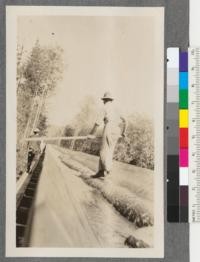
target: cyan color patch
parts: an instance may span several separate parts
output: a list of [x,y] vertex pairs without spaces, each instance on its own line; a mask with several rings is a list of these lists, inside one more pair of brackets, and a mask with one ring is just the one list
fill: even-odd
[[188,89],[188,72],[180,72],[179,75],[179,88],[182,89]]

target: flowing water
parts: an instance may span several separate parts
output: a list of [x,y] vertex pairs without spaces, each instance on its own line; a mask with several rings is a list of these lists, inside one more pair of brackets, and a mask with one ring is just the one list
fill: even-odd
[[42,171],[39,182],[33,210],[33,218],[31,223],[30,238],[29,246],[34,247],[105,247],[109,248],[120,247],[125,247],[124,242],[129,235],[133,235],[136,230],[133,224],[119,214],[109,202],[95,189],[89,186],[79,177],[77,172],[68,168],[59,160],[54,151],[47,150]]
[[124,247],[124,242],[127,237],[135,232],[135,228],[133,224],[128,221],[117,212],[110,203],[108,203],[98,191],[94,189],[89,188],[90,187],[85,185],[82,187],[88,187],[88,193],[87,199],[82,201],[82,208],[87,209],[86,215],[90,225],[95,235],[96,235],[100,245],[104,247]]

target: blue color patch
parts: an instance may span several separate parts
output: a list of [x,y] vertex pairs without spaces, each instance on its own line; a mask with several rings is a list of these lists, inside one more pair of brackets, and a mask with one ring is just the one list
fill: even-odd
[[182,89],[188,89],[188,72],[179,72],[179,88]]
[[188,72],[188,53],[186,52],[180,52],[179,57],[179,71],[182,72]]

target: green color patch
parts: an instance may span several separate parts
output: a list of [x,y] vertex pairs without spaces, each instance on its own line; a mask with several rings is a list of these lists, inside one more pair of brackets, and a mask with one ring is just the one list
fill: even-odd
[[182,109],[187,109],[188,107],[188,90],[182,90],[184,89],[180,90],[179,91],[179,108]]

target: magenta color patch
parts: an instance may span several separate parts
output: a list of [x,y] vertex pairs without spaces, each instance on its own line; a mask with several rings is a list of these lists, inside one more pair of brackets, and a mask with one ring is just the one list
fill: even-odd
[[188,149],[180,149],[179,161],[180,167],[188,167]]

